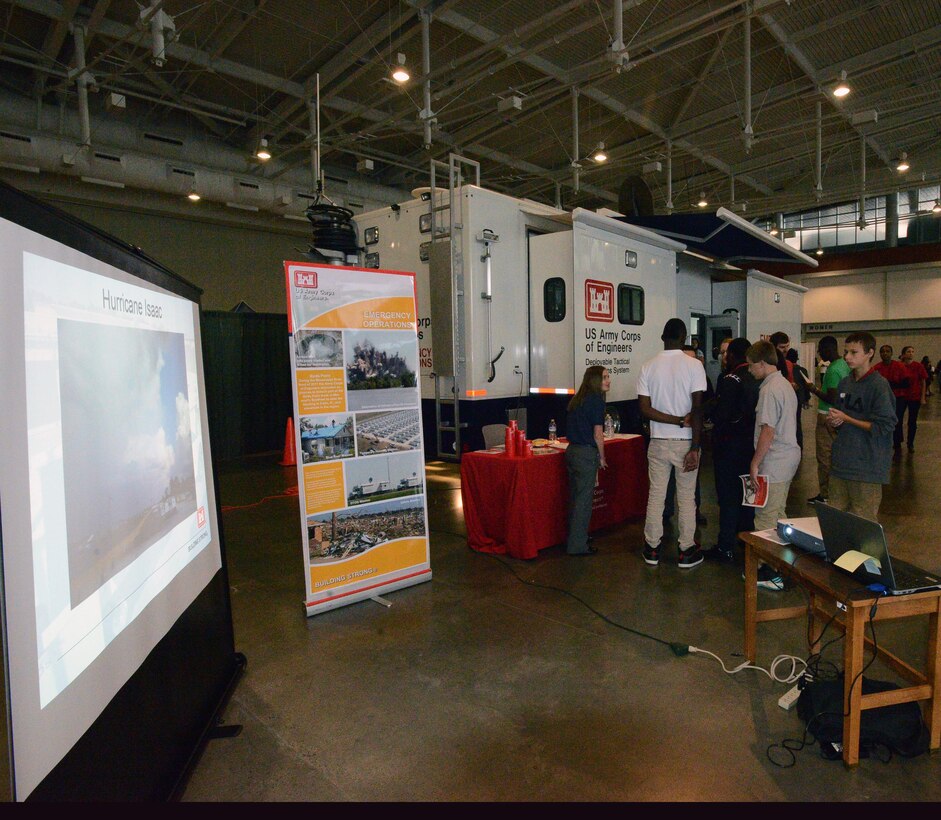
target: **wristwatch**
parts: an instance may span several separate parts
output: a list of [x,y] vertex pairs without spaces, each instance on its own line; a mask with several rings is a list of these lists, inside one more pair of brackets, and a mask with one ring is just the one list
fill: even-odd
[[697,451],[701,450],[701,445],[699,444],[692,444],[690,448],[691,451]]

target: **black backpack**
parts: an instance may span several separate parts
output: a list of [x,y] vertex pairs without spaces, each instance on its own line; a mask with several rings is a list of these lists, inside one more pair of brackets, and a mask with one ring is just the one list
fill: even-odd
[[[906,702],[861,711],[860,758],[867,758],[878,746],[905,757],[915,757],[929,751],[930,738],[918,702]],[[842,759],[843,727],[843,675],[833,680],[811,681],[802,691],[797,702],[798,716],[807,723],[806,729],[817,740],[823,757],[827,759]],[[898,689],[895,684],[862,677],[862,694],[868,694]]]

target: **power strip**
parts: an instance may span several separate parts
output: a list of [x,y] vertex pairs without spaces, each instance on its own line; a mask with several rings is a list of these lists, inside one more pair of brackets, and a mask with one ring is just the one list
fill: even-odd
[[786,710],[790,710],[797,701],[802,691],[799,684],[795,684],[790,690],[780,697],[778,703],[780,707]]

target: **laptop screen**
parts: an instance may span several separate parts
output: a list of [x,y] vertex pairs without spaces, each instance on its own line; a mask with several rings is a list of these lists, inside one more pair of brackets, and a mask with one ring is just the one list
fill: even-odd
[[815,505],[828,560],[867,584],[880,583],[890,588],[895,587],[884,531],[881,524],[821,503]]

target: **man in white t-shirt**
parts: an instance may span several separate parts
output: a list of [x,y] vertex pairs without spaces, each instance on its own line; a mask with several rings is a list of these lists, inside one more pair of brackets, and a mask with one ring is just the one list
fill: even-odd
[[686,324],[680,318],[671,318],[665,325],[661,338],[665,349],[643,365],[638,378],[638,400],[641,414],[650,421],[650,440],[647,451],[649,483],[648,505],[644,531],[645,541],[643,556],[646,563],[655,567],[659,562],[659,547],[663,534],[663,510],[671,474],[675,472],[679,533],[679,567],[691,568],[702,562],[703,558],[699,545],[695,541],[696,514],[695,491],[700,460],[701,408],[707,386],[705,370],[702,363],[684,354],[683,347],[687,334]]

